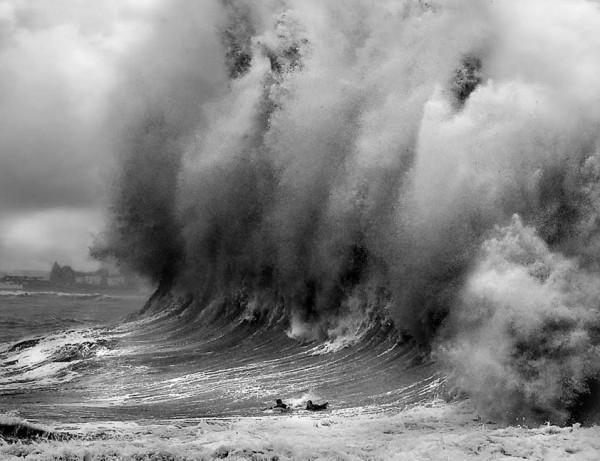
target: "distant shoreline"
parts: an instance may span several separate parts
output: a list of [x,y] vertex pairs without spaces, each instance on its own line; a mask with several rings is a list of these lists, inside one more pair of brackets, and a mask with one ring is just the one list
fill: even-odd
[[63,286],[51,284],[45,285],[28,285],[12,286],[0,286],[0,291],[15,291],[22,292],[43,293],[47,292],[50,293],[54,292],[67,293],[97,294],[118,295],[130,295],[149,296],[153,291],[149,288],[133,288],[111,287],[107,287],[84,285],[74,285]]

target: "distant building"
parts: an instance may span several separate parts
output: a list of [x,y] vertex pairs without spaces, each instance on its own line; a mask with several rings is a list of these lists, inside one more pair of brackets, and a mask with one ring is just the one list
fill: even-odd
[[55,285],[66,286],[72,285],[76,283],[76,278],[75,271],[69,266],[61,266],[55,261],[50,272],[50,282]]
[[23,288],[23,284],[10,279],[10,276],[5,276],[0,279],[0,290],[18,290]]
[[27,282],[32,282],[37,281],[43,279],[41,277],[37,277],[22,275],[7,274],[0,278],[0,282],[7,285],[22,285]]
[[81,273],[77,272],[75,276],[75,283],[79,285],[87,285],[100,286],[104,286],[106,278],[102,274],[94,273]]
[[107,286],[112,287],[117,287],[126,286],[128,282],[127,281],[126,277],[122,275],[109,275],[106,279]]
[[18,277],[23,280],[34,281],[49,281],[49,277],[50,273],[48,271],[32,270],[14,270],[9,273],[0,273],[0,279],[5,276],[10,276],[11,278]]
[[17,290],[21,289],[30,290],[79,289],[103,289],[107,288],[123,290],[138,290],[144,288],[144,281],[137,276],[121,272],[118,267],[106,266],[98,270],[87,272],[77,271],[68,265],[62,266],[55,261],[49,272],[33,271],[15,271],[9,274],[0,273],[0,290]]
[[52,267],[50,274],[50,283],[63,286],[109,288],[131,288],[135,287],[139,284],[133,277],[124,275],[116,269],[109,270],[108,268],[102,268],[95,271],[88,272],[76,271],[69,266],[61,266],[55,262]]

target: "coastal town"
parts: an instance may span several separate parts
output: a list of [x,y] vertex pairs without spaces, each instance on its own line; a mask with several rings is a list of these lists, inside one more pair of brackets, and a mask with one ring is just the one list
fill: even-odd
[[144,283],[135,275],[123,273],[120,269],[113,267],[103,267],[94,271],[79,271],[66,264],[62,266],[55,261],[49,271],[18,270],[7,272],[0,272],[0,290],[30,290],[35,291],[60,289],[68,291],[77,290],[87,291],[91,290],[100,291],[137,291]]

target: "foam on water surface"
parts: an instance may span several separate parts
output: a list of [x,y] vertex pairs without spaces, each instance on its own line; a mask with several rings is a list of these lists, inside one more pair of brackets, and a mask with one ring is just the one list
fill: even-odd
[[472,407],[466,402],[450,404],[434,400],[424,405],[414,405],[404,411],[384,414],[366,412],[361,408],[334,410],[326,414],[313,414],[301,411],[283,414],[255,417],[206,418],[181,418],[166,420],[111,421],[53,425],[49,428],[56,431],[69,431],[81,438],[70,441],[54,441],[25,445],[19,450],[0,442],[0,454],[4,459],[17,461],[23,452],[43,461],[64,457],[115,457],[119,459],[173,459],[177,461],[188,459],[217,459],[221,458],[289,461],[302,459],[373,460],[472,460],[521,459],[555,461],[595,460],[600,449],[599,428],[583,428],[578,425],[563,428],[550,425],[531,427],[504,427],[493,422],[480,420]]

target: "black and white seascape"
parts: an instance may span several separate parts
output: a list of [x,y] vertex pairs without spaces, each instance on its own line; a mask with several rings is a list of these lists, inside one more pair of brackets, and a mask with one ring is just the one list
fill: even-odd
[[0,281],[0,460],[464,460],[469,459],[600,460],[600,180],[600,1],[583,0],[0,0]]

